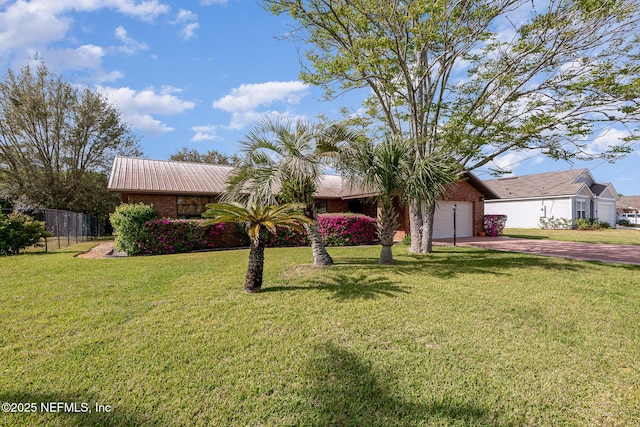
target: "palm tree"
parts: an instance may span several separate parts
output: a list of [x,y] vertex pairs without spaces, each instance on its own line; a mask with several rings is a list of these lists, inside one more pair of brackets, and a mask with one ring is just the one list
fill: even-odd
[[395,233],[399,225],[397,212],[394,206],[394,197],[399,196],[400,201],[407,180],[408,164],[410,149],[409,145],[393,139],[387,139],[379,144],[375,144],[371,141],[365,141],[349,145],[343,149],[341,170],[353,186],[357,186],[366,192],[376,194],[378,205],[377,232],[382,247],[379,259],[379,264],[393,264],[392,246]]
[[313,196],[324,169],[323,161],[335,154],[339,143],[350,138],[350,134],[339,126],[324,127],[299,120],[294,124],[289,120],[274,120],[264,117],[241,143],[241,151],[244,156],[229,178],[227,190],[223,200],[230,201],[244,200],[248,203],[267,204],[288,203],[302,203],[304,207],[304,214],[310,221],[303,224],[310,241],[315,265],[332,265],[333,260],[326,250],[320,234]]
[[369,140],[347,145],[342,151],[340,170],[352,184],[359,187],[366,192],[375,194],[378,202],[378,237],[382,246],[379,260],[379,264],[393,264],[392,246],[395,233],[399,225],[397,212],[394,203],[394,199],[403,203],[408,195],[423,192],[429,194],[429,200],[435,200],[432,196],[440,197],[449,185],[458,179],[454,169],[446,158],[436,153],[417,162],[412,155],[412,146],[404,140],[388,138],[381,143],[376,144]]
[[254,204],[245,207],[235,203],[216,203],[207,205],[207,211],[203,212],[204,217],[210,219],[203,224],[231,222],[243,225],[247,230],[250,240],[250,250],[244,289],[246,293],[258,293],[262,287],[263,275],[265,242],[263,237],[265,232],[275,233],[278,225],[300,230],[300,224],[306,224],[309,220],[302,212],[303,205],[297,204],[286,204],[279,206],[261,206]]

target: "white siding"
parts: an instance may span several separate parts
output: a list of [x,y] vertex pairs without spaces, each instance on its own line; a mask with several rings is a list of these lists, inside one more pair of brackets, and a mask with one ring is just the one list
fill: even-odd
[[485,214],[502,214],[507,215],[506,227],[515,228],[538,228],[540,225],[540,217],[553,218],[573,218],[573,213],[572,198],[559,198],[561,199],[513,200],[506,201],[500,200],[485,200]]
[[434,219],[434,225],[433,238],[453,238],[453,204],[455,203],[457,207],[456,212],[456,237],[473,237],[473,204],[469,202],[438,201]]

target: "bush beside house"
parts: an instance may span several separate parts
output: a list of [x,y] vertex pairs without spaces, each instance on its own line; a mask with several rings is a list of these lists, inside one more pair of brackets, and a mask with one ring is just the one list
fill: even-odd
[[[202,226],[202,220],[189,220],[157,219],[157,212],[152,206],[141,204],[122,204],[110,217],[116,238],[115,246],[117,250],[124,251],[129,255],[155,255],[248,246],[249,243],[247,233],[236,225],[226,223]],[[374,218],[359,214],[322,214],[318,216],[319,230],[327,246],[338,246],[367,244],[376,242],[376,222]],[[276,235],[270,234],[265,238],[267,247],[298,246],[310,245],[305,232],[297,232],[287,228],[278,227]]]
[[[377,241],[376,226],[376,219],[361,214],[339,213],[318,214],[319,231],[326,246],[345,246],[365,244],[370,244]],[[266,239],[267,247],[296,246],[305,246],[310,244],[305,232],[298,232],[285,228],[278,228],[275,235],[270,234]]]
[[149,255],[180,253],[202,250],[209,250],[232,247],[241,247],[248,246],[249,242],[248,235],[235,224],[225,223],[203,225],[204,220],[176,220],[162,219],[149,221],[143,224],[140,236],[136,243],[139,253]]
[[142,203],[137,204],[122,204],[115,209],[115,212],[110,215],[110,221],[114,229],[115,245],[116,250],[125,252],[129,255],[138,255],[142,253],[137,242],[145,238],[144,233],[143,224],[150,220],[157,219],[158,213],[156,209],[151,205],[147,205]]
[[502,234],[507,220],[507,216],[498,214],[493,214],[489,215],[484,215],[484,231],[487,236],[495,237]]

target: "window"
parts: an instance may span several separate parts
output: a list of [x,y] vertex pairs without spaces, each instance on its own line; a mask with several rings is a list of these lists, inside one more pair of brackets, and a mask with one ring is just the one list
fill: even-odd
[[214,202],[213,198],[206,196],[177,196],[177,210],[178,218],[187,219],[197,219],[201,218],[201,214],[206,210],[206,204]]
[[327,213],[327,201],[325,200],[315,201],[315,205],[317,213]]
[[576,219],[581,218],[586,218],[586,201],[582,200],[578,200],[577,202],[576,200]]

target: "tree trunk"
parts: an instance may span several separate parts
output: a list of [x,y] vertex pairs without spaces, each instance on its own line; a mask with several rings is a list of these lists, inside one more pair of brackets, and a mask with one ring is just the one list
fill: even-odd
[[261,289],[263,279],[264,257],[265,244],[263,239],[259,238],[257,242],[251,241],[250,248],[249,258],[246,276],[244,288],[244,293],[258,293]]
[[313,223],[309,224],[303,224],[311,244],[314,263],[317,266],[324,266],[333,265],[333,260],[326,250],[319,231],[319,226],[316,218],[313,218]]
[[433,253],[433,232],[434,220],[436,204],[433,200],[432,202],[422,201],[422,217],[423,221],[422,232],[422,241],[421,245],[422,253]]
[[421,245],[422,243],[422,231],[423,223],[421,210],[419,200],[411,200],[409,204],[410,233],[411,239],[411,244],[408,252],[415,253],[423,253]]
[[379,258],[379,264],[384,265],[390,265],[394,263],[393,259],[392,246],[383,245],[381,251]]
[[398,228],[398,215],[391,198],[383,198],[379,201],[380,205],[378,216],[377,232],[382,248],[379,260],[379,264],[393,264],[393,255],[391,250],[393,243],[396,229]]

